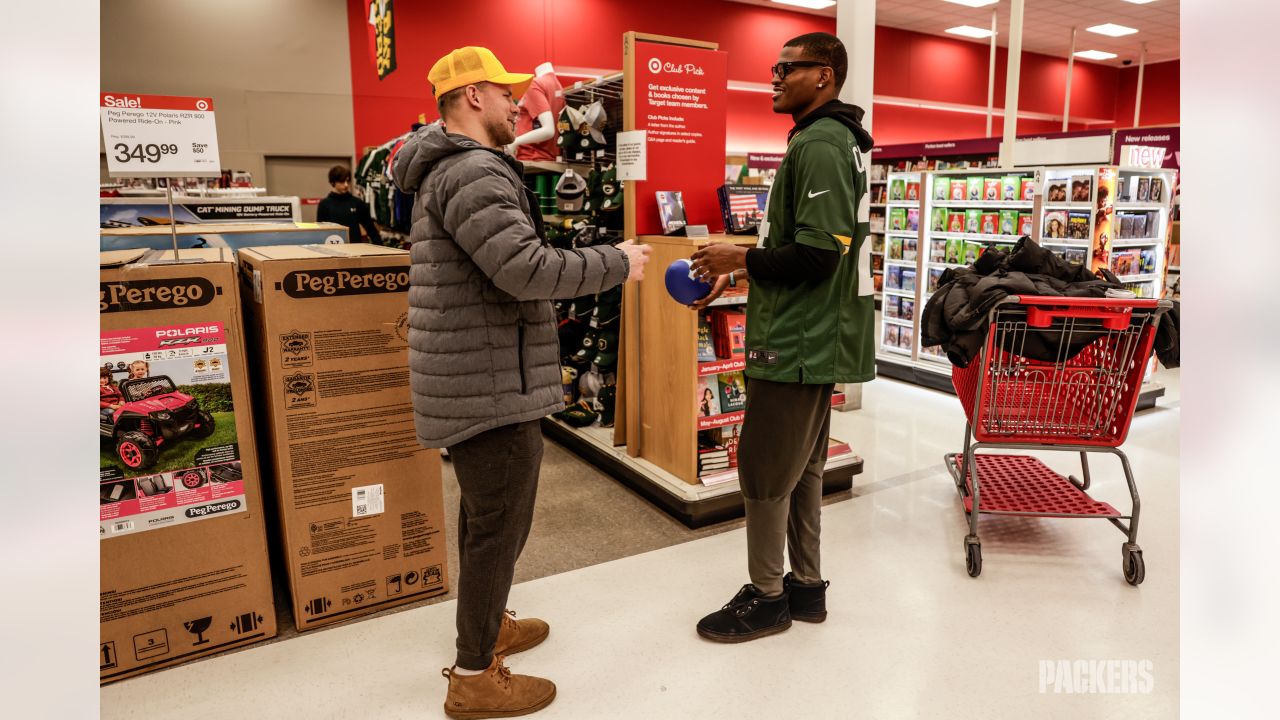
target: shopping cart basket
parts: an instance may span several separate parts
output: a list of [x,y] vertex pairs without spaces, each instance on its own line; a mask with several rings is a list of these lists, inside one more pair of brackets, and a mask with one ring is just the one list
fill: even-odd
[[[1144,580],[1145,568],[1137,539],[1140,499],[1128,459],[1118,448],[1127,437],[1160,315],[1172,306],[1168,300],[1008,296],[990,311],[988,336],[980,356],[964,368],[953,367],[952,380],[967,417],[964,452],[945,455],[945,461],[963,501],[970,527],[964,543],[967,572],[977,578],[982,568],[978,523],[979,514],[1065,518],[1104,518],[1128,535],[1122,547],[1122,567],[1126,582],[1136,586]],[[1109,453],[1119,458],[1132,500],[1132,512],[1126,516],[1112,506],[1090,497],[1089,453]],[[1081,477],[1059,475],[1037,459],[1026,455],[978,455],[979,449],[1068,451],[1080,453]]]

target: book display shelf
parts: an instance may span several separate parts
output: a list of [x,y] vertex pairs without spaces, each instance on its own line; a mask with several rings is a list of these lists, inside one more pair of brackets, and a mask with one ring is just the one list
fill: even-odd
[[916,288],[919,271],[919,257],[921,214],[922,172],[887,172],[888,194],[884,237],[883,284],[878,353],[902,361],[911,362],[917,321],[907,317],[903,303],[909,303],[912,317],[917,306],[918,295]]

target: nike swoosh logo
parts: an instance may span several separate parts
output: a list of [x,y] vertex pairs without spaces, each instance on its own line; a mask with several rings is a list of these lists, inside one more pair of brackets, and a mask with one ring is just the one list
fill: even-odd
[[830,192],[830,190],[823,190],[825,191],[820,191],[816,193],[811,191],[808,192],[808,198],[811,199],[821,195],[825,193]]

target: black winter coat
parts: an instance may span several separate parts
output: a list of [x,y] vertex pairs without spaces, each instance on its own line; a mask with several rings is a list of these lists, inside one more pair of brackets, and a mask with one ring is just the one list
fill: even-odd
[[[948,269],[940,279],[939,287],[926,304],[922,318],[922,345],[927,346],[941,345],[951,362],[958,367],[965,367],[978,356],[986,340],[990,310],[1008,295],[1104,298],[1108,290],[1123,290],[1123,285],[1105,268],[1099,278],[1082,265],[1070,264],[1054,253],[1041,247],[1028,237],[1022,237],[1010,253],[994,249],[986,251],[970,268]],[[1053,361],[1060,358],[1060,333],[1029,331],[1017,352],[1031,359]],[[1172,319],[1162,318],[1156,342],[1161,361],[1168,367],[1177,367],[1177,314]],[[1101,333],[1075,332],[1067,356],[1072,356],[1099,337]]]

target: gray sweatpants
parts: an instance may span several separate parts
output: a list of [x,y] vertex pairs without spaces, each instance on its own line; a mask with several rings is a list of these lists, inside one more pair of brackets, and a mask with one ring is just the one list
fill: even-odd
[[458,527],[459,561],[457,620],[457,666],[469,670],[483,670],[489,667],[514,575],[515,564],[523,548],[531,527],[543,448],[539,420],[491,429],[448,448],[461,491]]
[[748,568],[751,582],[767,595],[775,595],[783,591],[783,554],[785,546],[796,581],[807,584],[820,582],[820,523],[823,471],[826,464],[833,384],[816,385],[748,379],[745,417],[738,451],[739,477],[745,504],[748,550]]

